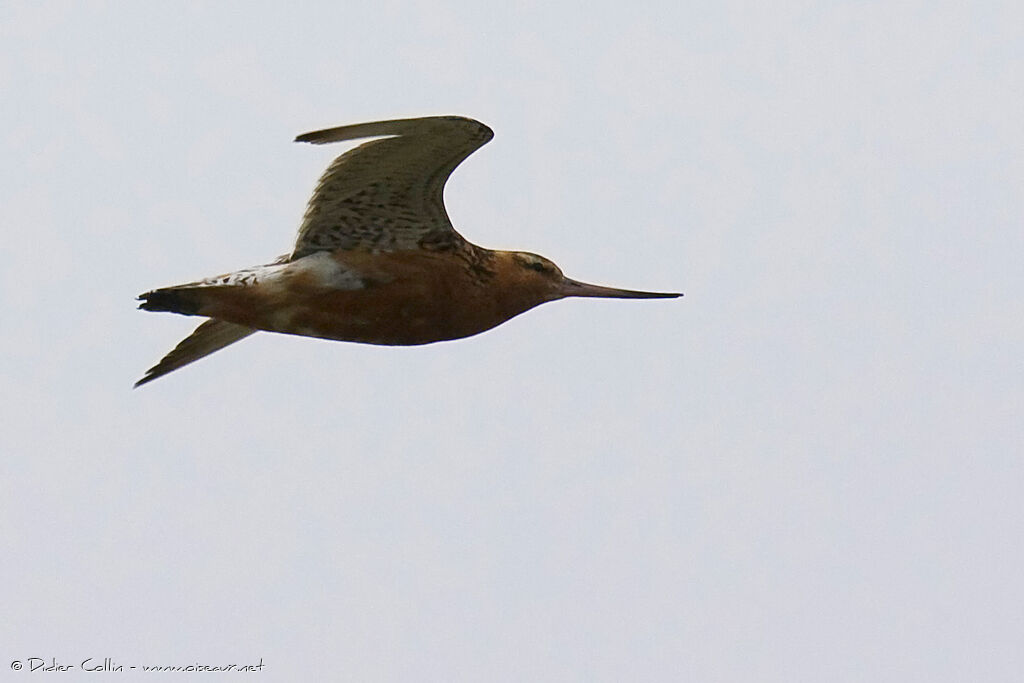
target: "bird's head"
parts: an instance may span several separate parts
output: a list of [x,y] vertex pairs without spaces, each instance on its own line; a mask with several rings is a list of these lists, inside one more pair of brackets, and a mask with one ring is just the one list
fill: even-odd
[[624,298],[675,298],[683,295],[677,293],[661,293],[614,288],[581,282],[564,276],[560,268],[547,258],[528,252],[506,252],[510,261],[510,274],[520,289],[532,292],[543,302],[569,297]]

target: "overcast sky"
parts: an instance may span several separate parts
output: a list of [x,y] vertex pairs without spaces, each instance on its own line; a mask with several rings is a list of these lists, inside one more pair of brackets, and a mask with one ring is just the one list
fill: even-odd
[[[41,3],[0,3],[0,195],[6,239],[0,279],[2,410],[0,679],[29,680],[30,657],[72,667],[59,681],[86,680],[82,660],[124,666],[120,680],[148,680],[142,665],[264,665],[259,680],[448,681],[1012,681],[1024,670],[1024,268],[1024,13],[1015,2],[533,3]],[[612,286],[686,292],[682,300],[568,300],[543,306],[475,338],[414,348],[381,348],[262,333],[134,392],[131,383],[194,327],[198,320],[134,310],[137,293],[265,262],[288,251],[315,179],[343,146],[297,146],[296,133],[359,121],[436,114],[470,115],[492,126],[497,137],[458,168],[445,193],[457,229],[481,246],[528,250],[550,257],[571,277]]]

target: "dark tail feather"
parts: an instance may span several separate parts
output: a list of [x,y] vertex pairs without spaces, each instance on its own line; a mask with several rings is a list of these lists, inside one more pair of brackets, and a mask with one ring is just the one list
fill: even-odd
[[170,312],[188,315],[197,315],[202,303],[198,294],[199,287],[173,287],[154,290],[141,295],[137,298],[140,302],[138,309],[157,312]]

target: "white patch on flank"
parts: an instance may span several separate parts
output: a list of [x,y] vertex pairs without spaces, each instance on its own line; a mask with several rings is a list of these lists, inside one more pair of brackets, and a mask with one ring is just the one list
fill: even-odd
[[268,284],[297,275],[311,276],[312,280],[322,287],[341,290],[352,290],[365,288],[364,282],[357,272],[346,268],[333,259],[329,253],[321,251],[309,255],[292,262],[276,263],[248,268],[230,273],[207,278],[188,286],[232,286],[245,287],[260,284]]
[[353,290],[365,288],[363,280],[358,273],[341,265],[328,252],[320,251],[301,258],[290,264],[288,268],[294,272],[302,272],[310,276],[321,286],[332,289],[341,290]]

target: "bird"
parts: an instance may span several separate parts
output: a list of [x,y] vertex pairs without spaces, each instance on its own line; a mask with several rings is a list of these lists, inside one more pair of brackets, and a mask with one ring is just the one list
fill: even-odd
[[271,262],[189,283],[151,290],[137,297],[140,309],[208,318],[134,384],[138,387],[261,331],[381,345],[409,346],[467,337],[481,333],[543,303],[569,297],[595,297],[633,299],[676,298],[683,294],[629,290],[590,284],[566,277],[551,260],[530,252],[485,249],[468,241],[454,229],[444,206],[443,189],[454,168],[493,137],[493,131],[482,122],[459,116],[433,116],[360,123],[300,134],[294,141],[318,145],[344,141],[367,140],[337,157],[323,173],[308,204],[291,252]]

